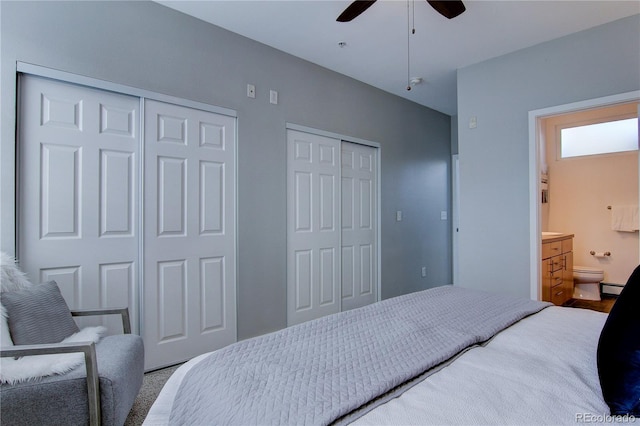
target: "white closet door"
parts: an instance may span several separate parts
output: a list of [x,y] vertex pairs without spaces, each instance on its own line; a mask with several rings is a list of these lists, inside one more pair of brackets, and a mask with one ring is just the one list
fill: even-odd
[[308,320],[340,311],[340,196],[340,141],[335,139],[292,130],[288,130],[287,179],[288,188],[287,213],[287,311],[288,325],[300,323]]
[[236,269],[235,230],[235,118],[160,102],[146,100],[145,105],[145,198],[144,205],[145,229],[144,310],[145,368],[150,369],[172,364],[221,347],[236,341],[235,281]]
[[[138,200],[136,193],[139,138],[139,98],[131,97],[36,77],[22,75],[20,79],[18,170],[18,256],[21,267],[33,282],[56,280],[70,308],[91,308],[111,306],[129,306],[133,328],[137,331],[138,291],[137,285],[139,232],[137,228]],[[114,317],[102,320],[113,331],[121,331],[121,321]]]
[[341,155],[342,173],[341,184],[342,212],[342,311],[367,305],[377,300],[378,265],[377,238],[377,149],[367,146],[342,141],[342,151]]

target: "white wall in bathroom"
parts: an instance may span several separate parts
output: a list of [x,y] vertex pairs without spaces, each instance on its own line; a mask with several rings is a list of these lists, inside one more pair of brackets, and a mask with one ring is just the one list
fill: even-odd
[[[624,284],[638,263],[639,255],[638,232],[630,233],[611,230],[611,212],[606,206],[638,204],[638,152],[589,156],[560,160],[556,160],[554,141],[547,140],[547,162],[549,169],[549,185],[548,228],[543,230],[574,233],[574,264],[602,268],[604,272],[604,282]],[[591,250],[598,252],[611,251],[611,257],[597,258],[589,254]]]

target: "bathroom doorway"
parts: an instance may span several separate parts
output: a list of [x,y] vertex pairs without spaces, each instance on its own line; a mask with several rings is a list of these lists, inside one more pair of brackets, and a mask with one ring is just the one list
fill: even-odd
[[[541,300],[541,231],[551,231],[575,234],[574,264],[602,268],[605,272],[604,282],[622,284],[640,260],[640,245],[637,232],[622,233],[611,231],[611,206],[617,204],[637,204],[639,196],[638,151],[622,153],[568,157],[563,154],[556,138],[563,129],[583,126],[598,116],[598,111],[604,111],[603,117],[595,122],[607,121],[606,114],[610,113],[611,120],[639,116],[640,91],[533,111],[529,115],[530,147],[530,236],[531,258],[531,298]],[[622,162],[628,170],[634,169],[629,176],[618,173]],[[602,256],[607,251],[611,252],[612,256]],[[629,187],[634,194],[629,195]]]

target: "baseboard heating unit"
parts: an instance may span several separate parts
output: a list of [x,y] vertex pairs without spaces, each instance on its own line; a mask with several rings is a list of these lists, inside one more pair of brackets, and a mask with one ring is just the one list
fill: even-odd
[[604,283],[601,283],[601,292],[604,296],[604,294],[611,295],[619,295],[624,287],[624,284],[606,283],[602,282]]

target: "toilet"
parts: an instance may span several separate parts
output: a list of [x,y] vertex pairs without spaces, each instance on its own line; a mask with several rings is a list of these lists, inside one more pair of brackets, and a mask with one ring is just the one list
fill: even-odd
[[601,269],[590,267],[574,265],[573,269],[574,285],[574,293],[573,298],[577,299],[599,301],[601,300],[600,293],[600,284],[604,278],[604,271]]

